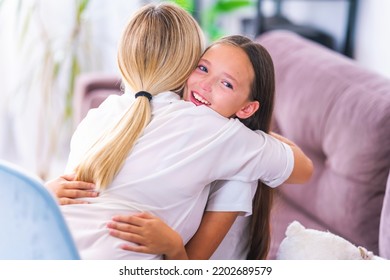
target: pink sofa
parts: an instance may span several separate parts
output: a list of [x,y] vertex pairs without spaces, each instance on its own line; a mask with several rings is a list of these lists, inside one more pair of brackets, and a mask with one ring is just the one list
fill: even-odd
[[[273,212],[273,238],[269,258],[273,259],[285,232],[287,225],[294,220],[300,221],[305,227],[330,231],[343,237],[355,244],[363,246],[386,259],[390,257],[390,80],[360,67],[357,63],[330,50],[286,31],[274,31],[261,35],[257,40],[267,48],[274,60],[276,75],[276,102],[274,118],[275,129],[298,144],[313,159],[315,171],[311,181],[304,185],[283,186],[279,188]],[[120,82],[117,76],[93,73],[81,76],[77,84],[75,99],[75,123],[79,122],[89,108],[98,106],[108,94],[119,94]]]
[[287,226],[292,220],[298,220],[306,227],[330,231],[343,237],[355,244],[363,246],[385,258],[390,258],[390,185],[388,179],[390,168],[390,80],[363,68],[354,61],[292,33],[284,31],[274,31],[257,38],[259,42],[268,49],[274,61],[276,76],[275,127],[279,132],[297,143],[314,162],[315,170],[313,177],[307,184],[284,186],[280,188],[273,215],[273,239],[270,258],[274,258]]

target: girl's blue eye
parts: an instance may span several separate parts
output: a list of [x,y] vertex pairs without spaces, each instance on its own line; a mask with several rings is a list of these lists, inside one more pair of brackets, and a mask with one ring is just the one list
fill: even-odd
[[222,83],[227,87],[231,89],[233,89],[233,85],[230,83],[225,81],[225,82]]
[[199,65],[198,68],[200,70],[207,73],[208,71],[206,67],[202,65]]

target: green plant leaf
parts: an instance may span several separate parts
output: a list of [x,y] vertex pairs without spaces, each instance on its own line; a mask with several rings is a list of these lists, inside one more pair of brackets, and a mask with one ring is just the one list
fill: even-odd
[[256,4],[256,0],[238,0],[234,1],[230,0],[219,0],[215,2],[215,3],[202,13],[202,27],[208,35],[212,41],[219,38],[225,34],[222,29],[218,27],[217,21],[220,16],[232,12],[241,8],[248,7]]
[[90,1],[91,0],[77,0],[76,5],[77,9],[76,12],[76,16],[78,23],[81,19],[81,17],[83,13],[84,13],[87,8]]
[[[33,5],[33,6],[29,8],[26,15],[23,20],[22,27],[19,38],[19,42],[18,44],[20,48],[23,44],[25,37],[26,39],[26,33],[27,35],[30,26],[32,17],[36,8],[36,5]],[[21,7],[17,8],[20,9],[21,9]]]
[[192,12],[194,8],[194,0],[171,0],[171,2],[173,2],[186,10],[190,12]]
[[53,74],[53,78],[56,79],[57,79],[62,66],[61,62],[57,62],[59,61],[55,62],[54,61]]
[[239,0],[235,1],[229,0],[220,0],[215,3],[214,8],[216,11],[222,13],[231,12],[240,8],[246,7],[251,5],[254,4],[254,1],[248,0]]
[[68,86],[68,90],[66,96],[65,117],[65,119],[68,119],[72,117],[73,113],[73,103],[74,90],[75,82],[77,77],[80,73],[81,72],[80,65],[78,59],[76,55],[73,55],[72,60],[72,64],[71,69]]

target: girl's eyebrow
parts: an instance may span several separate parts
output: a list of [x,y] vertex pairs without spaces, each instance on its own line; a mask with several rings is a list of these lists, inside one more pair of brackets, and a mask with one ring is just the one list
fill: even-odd
[[231,75],[225,72],[222,73],[227,76],[230,80],[233,80],[233,82],[238,83],[236,79]]
[[[238,83],[237,79],[235,78],[231,75],[226,72],[222,72],[222,74],[226,76],[230,79],[237,83]],[[212,64],[209,60],[202,58],[199,61],[199,63],[205,63],[207,65],[212,65]]]
[[206,59],[202,58],[198,61],[201,62],[205,62],[206,64],[210,64],[210,62]]

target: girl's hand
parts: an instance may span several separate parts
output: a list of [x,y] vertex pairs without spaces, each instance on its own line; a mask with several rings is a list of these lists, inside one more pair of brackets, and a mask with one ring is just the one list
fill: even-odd
[[76,199],[79,198],[94,197],[98,196],[98,192],[94,190],[95,186],[94,184],[80,181],[74,181],[75,175],[64,175],[46,183],[45,186],[48,190],[52,192],[57,199],[60,205],[73,204],[83,204],[88,202],[82,200]]
[[138,245],[133,245],[126,243],[121,246],[122,249],[135,252],[142,253],[162,255],[167,259],[188,259],[181,236],[160,219],[148,213],[142,213],[131,216],[123,215],[114,216],[112,221],[107,224],[107,226],[110,230],[110,235],[136,244]]

